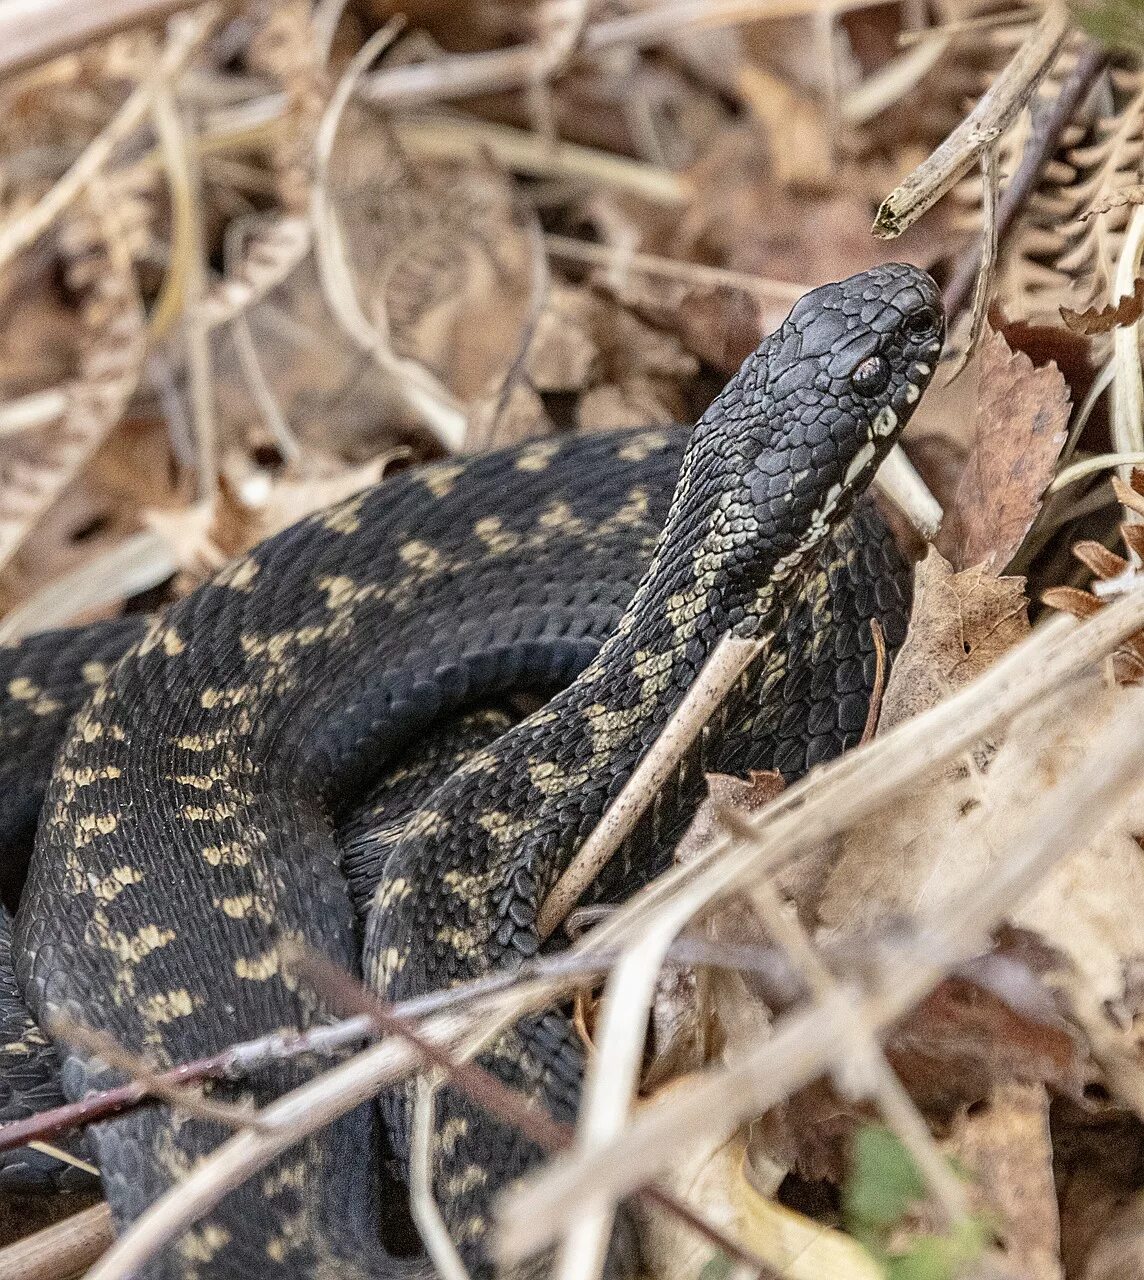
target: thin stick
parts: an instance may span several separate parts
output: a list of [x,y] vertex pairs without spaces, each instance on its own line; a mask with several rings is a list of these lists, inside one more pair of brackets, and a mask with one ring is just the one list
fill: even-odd
[[545,247],[552,256],[607,268],[622,274],[630,272],[670,279],[698,287],[734,288],[763,298],[794,302],[805,293],[808,286],[721,268],[623,249],[612,245],[594,243],[554,234],[544,236]]
[[432,1190],[432,1154],[436,1097],[438,1085],[436,1081],[423,1077],[417,1081],[410,1141],[410,1209],[426,1251],[441,1280],[470,1280],[468,1272],[449,1233]]
[[114,1234],[110,1210],[106,1204],[98,1204],[71,1216],[0,1250],[0,1274],[7,1280],[56,1280],[80,1274],[96,1261],[113,1244]]
[[988,147],[993,146],[1013,121],[1057,57],[1069,32],[1068,14],[1061,4],[1053,4],[971,113],[923,163],[881,203],[872,231],[881,238],[895,238],[944,195]]
[[548,938],[613,856],[711,716],[753,660],[763,651],[764,643],[757,640],[743,640],[726,633],[716,647],[670,719],[552,889],[537,915],[537,928],[541,940]]
[[964,347],[953,361],[946,377],[946,385],[951,384],[963,371],[976,350],[985,326],[991,289],[998,251],[998,190],[999,176],[997,146],[988,146],[981,154],[982,176],[982,204],[983,218],[980,263],[974,286],[969,331]]
[[871,618],[869,625],[875,649],[876,663],[874,686],[871,693],[866,720],[859,745],[870,742],[875,735],[881,711],[888,661],[888,657],[883,628],[877,618]]
[[257,1123],[256,1113],[249,1107],[216,1102],[205,1097],[202,1092],[185,1081],[177,1084],[169,1082],[143,1059],[121,1046],[110,1037],[65,1017],[51,1019],[50,1030],[53,1040],[62,1040],[100,1058],[110,1066],[126,1074],[149,1095],[163,1100],[188,1114],[231,1128],[240,1128]]

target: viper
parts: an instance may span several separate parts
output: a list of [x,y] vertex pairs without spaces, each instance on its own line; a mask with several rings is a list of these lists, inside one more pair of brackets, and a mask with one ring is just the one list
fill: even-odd
[[[614,901],[659,873],[702,794],[705,771],[776,767],[792,777],[856,741],[865,722],[875,666],[872,620],[898,645],[909,610],[909,569],[864,490],[931,379],[944,335],[939,293],[925,272],[895,263],[810,292],[750,357],[693,428],[550,439],[483,456],[410,469],[269,539],[159,617],[38,638],[0,653],[7,790],[0,817],[12,841],[38,812],[38,831],[11,944],[16,983],[0,975],[0,1027],[24,1027],[24,1058],[51,1066],[34,1026],[80,1021],[163,1067],[281,1027],[309,1027],[332,1012],[283,962],[282,942],[306,945],[395,1001],[519,963],[541,948],[535,920],[545,896],[655,738],[723,634],[758,637],[762,653],[595,887],[595,898]],[[147,1277],[379,1277],[402,1267],[379,1243],[384,1207],[408,1160],[411,1095],[398,1088],[289,1150],[149,1264]],[[477,1275],[487,1274],[490,1207],[498,1191],[541,1159],[527,1139],[445,1087],[437,1097],[431,1157],[433,1190],[460,1254]],[[155,1105],[95,1126],[90,1145],[118,1226],[125,1227],[228,1135],[218,1124]],[[566,1122],[575,1116],[583,1049],[563,1008],[522,1020],[488,1047],[480,1064]],[[310,1078],[314,1066],[282,1062],[212,1096],[263,1103]],[[59,1087],[73,1099],[118,1079],[96,1056],[60,1043]],[[516,724],[501,703],[522,691],[549,699]],[[15,1084],[14,1105],[48,1096]],[[13,1065],[0,1050],[0,1080]]]

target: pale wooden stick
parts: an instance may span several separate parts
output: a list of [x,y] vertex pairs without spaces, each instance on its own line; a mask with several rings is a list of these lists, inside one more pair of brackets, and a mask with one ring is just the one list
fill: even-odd
[[0,1275],[6,1280],[62,1280],[82,1273],[102,1255],[113,1242],[114,1236],[110,1210],[106,1204],[97,1204],[0,1250]]
[[763,651],[764,643],[754,639],[744,640],[729,634],[723,636],[670,719],[552,889],[538,912],[537,929],[542,940],[550,936],[619,848],[673,770],[753,659]]

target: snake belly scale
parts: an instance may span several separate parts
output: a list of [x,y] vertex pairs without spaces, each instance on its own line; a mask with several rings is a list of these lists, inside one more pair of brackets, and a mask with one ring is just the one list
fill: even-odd
[[[870,508],[846,519],[928,383],[941,348],[942,322],[937,288],[922,271],[893,264],[811,292],[748,360],[692,431],[681,462],[673,433],[552,443],[404,473],[267,541],[157,620],[109,671],[70,723],[50,776],[12,948],[21,991],[41,1023],[62,1013],[165,1065],[283,1026],[309,1026],[328,1012],[280,963],[281,941],[300,941],[397,999],[518,962],[538,949],[534,918],[545,893],[618,791],[722,634],[758,635],[770,645],[695,764],[682,771],[598,889],[606,897],[629,891],[664,865],[671,839],[702,794],[702,769],[758,767],[778,744],[801,768],[853,738],[869,664],[848,688],[822,689],[842,661],[815,644],[831,607],[868,618],[902,611],[884,532]],[[149,1265],[147,1277],[382,1276],[402,1269],[379,1245],[378,1109],[364,1106],[281,1157]],[[371,781],[433,725],[520,688],[561,693],[466,761],[388,834],[361,940],[338,837]],[[437,1101],[433,1186],[461,1254],[477,1274],[487,1274],[489,1208],[497,1191],[540,1158],[529,1144],[446,1089]],[[117,1223],[125,1226],[226,1136],[218,1126],[155,1106],[98,1126],[92,1146]],[[555,1010],[520,1023],[490,1048],[482,1064],[565,1120],[575,1114],[581,1050],[564,1014]],[[284,1062],[219,1095],[263,1101],[307,1079],[313,1068]],[[97,1059],[63,1048],[63,1089],[73,1098],[113,1078]],[[398,1089],[379,1108],[399,1164],[409,1143],[409,1098]],[[785,641],[798,627],[810,656],[803,672],[788,670]],[[673,499],[648,491],[679,471]],[[615,568],[648,562],[637,584]]]

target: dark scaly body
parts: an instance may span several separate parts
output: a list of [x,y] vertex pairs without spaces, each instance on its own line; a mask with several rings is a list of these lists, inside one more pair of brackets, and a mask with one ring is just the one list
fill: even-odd
[[[757,711],[758,731],[743,740],[743,759],[728,761],[728,768],[777,768],[792,778],[856,741],[865,719],[876,663],[868,621],[876,617],[884,628],[891,656],[903,637],[909,610],[910,573],[873,506],[865,502],[825,549],[816,572],[808,576],[806,594],[790,620],[784,645],[776,650],[767,704]],[[4,758],[6,808],[0,812],[0,869],[15,901],[23,884],[33,825],[67,724],[107,669],[146,633],[150,619],[140,615],[41,636],[0,649],[0,729],[9,750]],[[363,922],[385,861],[407,818],[467,756],[484,747],[521,718],[507,705],[476,710],[433,727],[384,768],[371,793],[355,804],[337,834],[356,915]],[[64,1102],[58,1058],[19,997],[10,959],[10,921],[0,910],[0,1125]],[[683,427],[615,435],[612,449],[633,455],[622,461],[581,436],[564,441],[543,475],[555,493],[563,476],[602,462],[621,467],[627,480],[643,479],[649,494],[648,530],[662,526],[688,434]],[[542,580],[543,565],[495,556],[485,577],[495,599],[506,597],[523,574],[536,598],[554,599],[562,589],[574,593],[583,575],[578,540],[591,539],[598,524],[612,520],[627,489],[622,486],[582,494],[576,511],[592,509],[591,520],[560,534],[567,560],[547,564],[557,580]],[[87,1176],[41,1152],[22,1149],[0,1155],[0,1183],[28,1188],[83,1185]],[[629,594],[647,566],[649,538],[631,540],[606,570]],[[581,638],[599,647],[621,615],[618,603],[613,613],[603,608]],[[461,484],[454,492],[457,519],[470,526],[482,518]],[[552,493],[538,488],[533,516],[539,518]],[[415,530],[392,525],[389,538],[405,542]],[[73,1145],[75,1153],[89,1159],[91,1152]]]
[[[280,971],[275,945],[296,936],[351,969],[358,960],[352,910],[332,830],[363,778],[434,719],[519,684],[551,689],[584,665],[632,592],[610,577],[623,547],[652,536],[647,488],[629,486],[613,515],[575,548],[586,577],[571,599],[537,601],[527,582],[509,599],[492,598],[482,568],[497,556],[519,556],[523,568],[561,556],[559,529],[575,526],[577,494],[592,508],[622,477],[623,450],[603,440],[593,467],[588,447],[537,515],[528,488],[560,452],[554,445],[402,477],[272,539],[168,614],[116,668],[75,721],[52,777],[16,942],[22,983],[37,1013],[70,1012],[163,1062],[212,1050],[239,1036],[310,1021],[322,1011]],[[806,298],[791,321],[750,360],[695,433],[659,554],[614,638],[559,702],[579,751],[563,757],[542,711],[494,745],[500,769],[472,768],[437,792],[396,847],[367,938],[368,970],[401,988],[511,961],[533,945],[527,935],[538,898],[671,709],[724,627],[780,632],[806,591],[815,553],[881,458],[931,372],[938,341],[937,295],[927,277],[898,267],[869,274]],[[298,1148],[228,1200],[147,1274],[193,1275],[382,1275],[391,1265],[376,1249],[369,1111],[363,1110]],[[103,1125],[95,1141],[108,1195],[120,1220],[130,1219],[224,1135],[198,1120],[174,1124],[158,1109]],[[482,1118],[444,1116],[469,1126],[438,1169],[447,1215],[469,1256],[480,1258],[483,1205],[493,1188],[533,1158]],[[576,1048],[554,1015],[537,1038],[526,1028],[508,1075],[521,1068],[556,1111],[566,1111],[577,1084]],[[483,912],[460,880],[500,864],[508,880],[489,885]],[[501,513],[460,527],[448,499],[459,484],[473,509]],[[282,1066],[251,1086],[262,1096],[292,1086],[302,1069]],[[78,1054],[67,1065],[72,1094],[101,1080]],[[519,823],[534,861],[512,863],[508,833]],[[512,806],[534,795],[546,796],[542,822]],[[418,877],[408,893],[394,888],[406,868]],[[582,792],[563,785],[590,764]],[[419,537],[390,542],[417,518]],[[851,404],[858,377],[865,388],[859,410]]]

